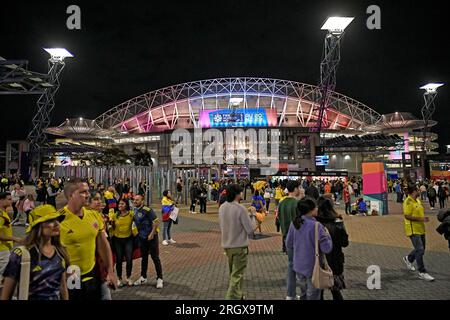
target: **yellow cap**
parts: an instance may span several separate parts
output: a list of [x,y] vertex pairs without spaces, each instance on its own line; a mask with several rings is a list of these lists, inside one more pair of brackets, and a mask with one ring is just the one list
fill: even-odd
[[37,207],[30,212],[29,217],[29,226],[26,231],[26,233],[29,233],[32,229],[32,228],[40,223],[56,219],[60,222],[64,220],[65,216],[60,213],[51,205],[46,204],[48,205],[42,205]]

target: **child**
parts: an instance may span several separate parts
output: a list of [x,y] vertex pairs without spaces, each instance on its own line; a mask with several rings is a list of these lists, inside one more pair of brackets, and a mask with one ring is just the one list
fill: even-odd
[[358,201],[357,206],[359,214],[360,213],[364,213],[362,214],[367,215],[367,205],[363,199],[364,198],[359,198]]
[[26,221],[25,226],[28,227],[29,225],[29,213],[35,208],[34,197],[32,194],[29,194],[24,202],[23,207],[23,211],[25,212],[26,216]]

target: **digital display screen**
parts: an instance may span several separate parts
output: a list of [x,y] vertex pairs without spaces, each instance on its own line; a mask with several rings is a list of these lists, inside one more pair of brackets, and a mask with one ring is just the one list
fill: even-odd
[[204,110],[200,112],[200,119],[199,123],[202,128],[227,127],[251,127],[268,126],[272,127],[277,125],[277,119],[276,110],[260,108],[258,109],[238,109],[208,110]]
[[316,156],[315,158],[316,166],[325,166],[329,165],[329,156],[327,155],[323,155],[319,156]]

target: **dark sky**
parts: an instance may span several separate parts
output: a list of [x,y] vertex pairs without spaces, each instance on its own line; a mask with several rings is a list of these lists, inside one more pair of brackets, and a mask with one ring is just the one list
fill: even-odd
[[[347,29],[341,52],[342,58],[338,73],[337,91],[360,101],[381,113],[408,111],[419,117],[423,99],[419,86],[429,82],[443,82],[448,84],[440,90],[436,102],[437,111],[433,117],[441,123],[433,130],[440,134],[440,144],[450,143],[450,113],[447,109],[450,105],[450,47],[448,43],[448,13],[443,6],[443,1],[290,1],[283,0],[259,1],[243,0],[211,1],[189,1],[105,2],[97,4],[75,1],[40,1],[15,3],[11,1],[3,4],[0,13],[0,56],[12,59],[27,59],[31,70],[45,73],[47,69],[47,56],[42,47],[66,47],[76,58],[67,61],[52,118],[52,125],[59,125],[66,117],[94,118],[110,108],[135,96],[166,86],[196,80],[236,76],[256,76],[292,80],[317,85],[323,41],[325,32],[319,29],[327,17],[333,15],[354,16],[355,20]],[[4,118],[0,127],[0,150],[6,140],[25,138],[29,130],[38,96],[0,96],[0,109]],[[67,30],[66,25],[66,9],[71,3],[81,6],[82,30]],[[366,26],[366,7],[375,3],[381,7],[381,30],[369,30]]]

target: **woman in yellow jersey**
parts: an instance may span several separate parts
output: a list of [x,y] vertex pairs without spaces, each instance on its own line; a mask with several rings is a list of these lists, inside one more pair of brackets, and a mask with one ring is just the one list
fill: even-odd
[[[118,210],[114,216],[111,223],[112,227],[112,232],[114,245],[113,245],[116,258],[116,270],[118,278],[118,286],[126,285],[130,286],[134,285],[131,279],[132,265],[133,243],[132,231],[133,217],[133,213],[130,209],[129,203],[127,199],[120,199],[118,205]],[[124,256],[126,261],[126,277],[122,282],[122,263]]]
[[[101,292],[101,300],[112,300],[111,292],[106,279],[107,275],[107,269],[104,263],[98,254],[96,254],[96,263],[98,266],[100,276],[101,284],[100,290]],[[89,204],[87,208],[98,212],[99,216],[102,217],[104,225],[108,226],[110,225],[109,216],[102,212],[105,206],[101,199],[101,193],[97,191],[90,193]],[[108,237],[109,239],[109,230],[105,227]]]

